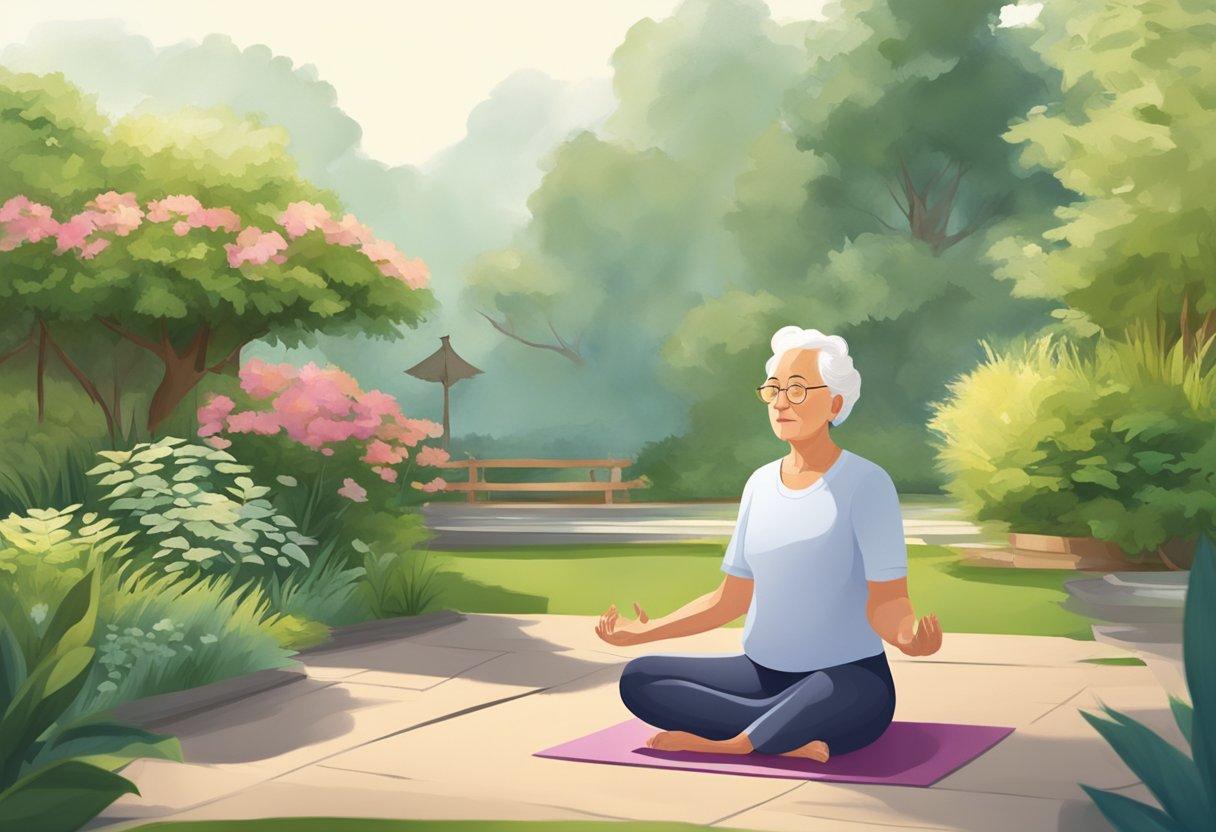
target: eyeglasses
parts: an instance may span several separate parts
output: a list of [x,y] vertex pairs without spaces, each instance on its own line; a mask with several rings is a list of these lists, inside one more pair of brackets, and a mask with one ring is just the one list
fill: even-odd
[[799,404],[805,400],[808,390],[828,387],[828,385],[821,385],[809,387],[798,384],[791,384],[784,388],[773,385],[765,385],[757,388],[757,393],[760,399],[766,403],[771,403],[775,401],[782,390],[786,391],[788,401],[792,404]]

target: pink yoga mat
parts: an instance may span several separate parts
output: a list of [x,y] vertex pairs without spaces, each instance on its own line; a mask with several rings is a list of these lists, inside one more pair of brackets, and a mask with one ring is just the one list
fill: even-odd
[[1010,727],[923,722],[893,722],[882,736],[872,744],[849,754],[831,755],[827,764],[808,759],[753,752],[746,755],[662,751],[646,747],[646,740],[659,730],[638,719],[634,718],[583,737],[537,752],[534,756],[573,761],[666,768],[767,777],[927,787],[979,756],[1014,731]]

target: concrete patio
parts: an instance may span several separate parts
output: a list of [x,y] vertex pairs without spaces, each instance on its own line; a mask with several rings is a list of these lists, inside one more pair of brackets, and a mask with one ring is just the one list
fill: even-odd
[[531,756],[538,751],[632,717],[619,700],[617,682],[628,659],[653,652],[734,652],[740,648],[741,627],[629,648],[611,647],[594,636],[595,616],[465,614],[448,612],[369,625],[301,655],[300,670],[270,671],[208,688],[229,701],[208,703],[204,689],[156,698],[124,709],[124,716],[181,739],[185,763],[138,759],[122,771],[143,793],[113,803],[88,829],[124,830],[155,820],[237,819],[288,816],[341,816],[452,819],[553,820],[665,820],[752,830],[1031,830],[1110,830],[1077,781],[1157,804],[1078,711],[1099,712],[1099,700],[1146,723],[1182,749],[1187,747],[1170,714],[1166,692],[1147,666],[1099,666],[1083,660],[1133,656],[1117,646],[1059,638],[948,633],[934,656],[911,658],[888,646],[898,693],[896,720],[980,723],[1016,727],[1016,731],[980,757],[927,788],[847,784],[571,762]]

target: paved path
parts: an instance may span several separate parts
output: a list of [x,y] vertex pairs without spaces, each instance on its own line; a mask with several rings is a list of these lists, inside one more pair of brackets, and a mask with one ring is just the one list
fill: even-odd
[[[887,647],[899,696],[896,719],[1010,725],[1016,731],[976,760],[927,788],[831,783],[571,762],[531,756],[534,752],[631,718],[619,699],[617,682],[627,660],[651,652],[731,652],[739,649],[741,629],[731,628],[630,648],[608,646],[594,635],[595,616],[447,614],[377,623],[379,641],[360,643],[356,637],[301,656],[303,669],[290,684],[152,726],[180,737],[186,763],[138,759],[121,772],[136,782],[143,796],[126,795],[86,828],[121,831],[154,819],[194,820],[303,816],[532,820],[578,819],[663,820],[758,830],[889,832],[894,828],[998,832],[1110,830],[1077,781],[1153,803],[1151,795],[1078,712],[1098,712],[1099,700],[1144,722],[1181,748],[1187,748],[1170,715],[1167,696],[1147,667],[1085,664],[1084,659],[1130,655],[1116,646],[1058,638],[947,633],[939,653],[914,659]],[[403,634],[391,628],[429,623],[433,629]]]
[[[436,551],[500,545],[553,545],[583,543],[657,542],[702,539],[729,539],[738,515],[738,503],[638,503],[605,505],[579,504],[461,503],[428,503],[422,510],[427,526],[438,534],[428,544]],[[913,498],[901,502],[907,542],[995,549],[1008,541],[991,526],[982,527],[969,521],[958,507],[943,499]]]

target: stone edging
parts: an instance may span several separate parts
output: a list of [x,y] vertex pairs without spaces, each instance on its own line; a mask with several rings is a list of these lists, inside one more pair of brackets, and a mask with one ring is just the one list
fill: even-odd
[[[122,703],[111,710],[116,721],[149,729],[166,724],[264,692],[308,679],[307,672],[299,666],[261,670],[185,690],[155,695]],[[334,629],[328,642],[296,652],[294,659],[417,634],[462,621],[467,617],[459,612],[444,610],[435,613],[371,621]]]

